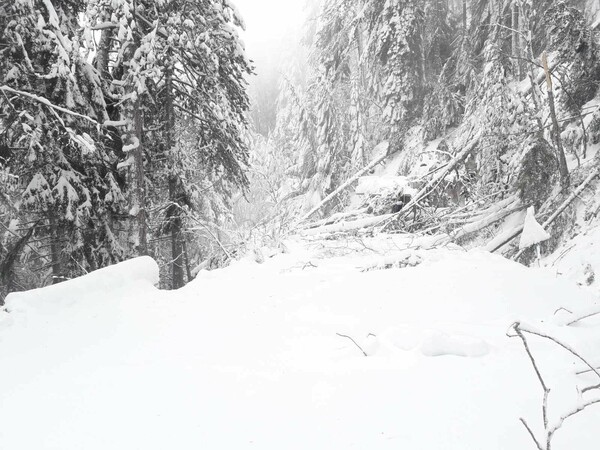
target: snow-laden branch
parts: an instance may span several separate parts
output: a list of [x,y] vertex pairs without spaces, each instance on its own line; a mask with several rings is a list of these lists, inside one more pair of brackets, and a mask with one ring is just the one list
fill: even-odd
[[91,27],[91,30],[96,31],[98,31],[108,29],[112,29],[119,28],[119,24],[112,22],[104,22],[95,25]]
[[127,120],[113,121],[109,120],[103,123],[101,123],[91,117],[54,104],[46,98],[27,92],[15,89],[5,85],[0,86],[0,91],[28,98],[34,101],[44,105],[54,110],[86,121],[98,127],[123,127],[129,125]]
[[92,118],[88,116],[81,114],[60,106],[56,105],[52,103],[47,99],[34,94],[14,89],[5,85],[0,86],[0,91],[6,92],[17,95],[25,97],[35,101],[55,110],[87,121],[97,126],[101,126],[101,124]]

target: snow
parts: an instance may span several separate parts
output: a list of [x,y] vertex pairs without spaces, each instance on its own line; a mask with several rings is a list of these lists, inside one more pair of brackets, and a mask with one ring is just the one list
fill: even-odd
[[531,246],[550,239],[550,235],[537,221],[535,217],[535,208],[532,206],[528,208],[525,219],[523,231],[521,235],[519,246],[520,249],[525,249]]
[[416,194],[416,190],[410,187],[409,181],[406,177],[398,176],[366,176],[360,178],[355,193],[361,195],[387,195],[395,193]]
[[[506,335],[515,320],[556,334],[597,363],[600,359],[600,323],[591,321],[580,327],[567,327],[553,320],[558,307],[583,312],[595,304],[591,293],[546,271],[530,269],[483,251],[465,251],[455,246],[428,247],[413,235],[324,239],[293,238],[284,242],[287,253],[277,254],[258,265],[248,257],[218,271],[200,271],[196,279],[182,290],[166,292],[155,289],[159,269],[150,258],[135,259],[53,287],[8,296],[9,313],[0,315],[0,366],[9,369],[0,371],[0,447],[13,450],[200,449],[399,449],[483,449],[532,448],[532,442],[518,419],[525,416],[536,433],[541,433],[541,389],[520,341]],[[572,382],[591,382],[594,377],[572,378],[583,365],[551,345],[532,338],[530,344],[553,391],[550,412],[551,423],[581,398]],[[553,439],[554,450],[593,448],[600,436],[597,426],[600,409],[592,407],[564,424]],[[394,252],[414,257],[418,267],[366,270],[368,259],[385,259]]]
[[559,247],[555,252],[544,259],[544,264],[552,273],[570,280],[574,283],[585,288],[589,288],[595,294],[597,298],[600,298],[600,259],[600,251],[597,249],[600,244],[600,226],[596,223],[594,225],[582,228],[580,232],[563,246]]
[[5,306],[12,313],[18,312],[35,314],[43,311],[48,312],[63,305],[74,305],[81,299],[90,296],[106,296],[108,292],[121,290],[129,285],[133,285],[140,281],[153,285],[158,283],[158,267],[155,261],[149,257],[141,257],[95,271],[83,277],[70,280],[66,282],[44,288],[18,293],[9,294],[6,299]]

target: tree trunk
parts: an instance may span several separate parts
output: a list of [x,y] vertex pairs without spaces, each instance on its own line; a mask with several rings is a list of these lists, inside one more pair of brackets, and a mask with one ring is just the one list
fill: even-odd
[[563,190],[568,190],[570,183],[570,177],[565,155],[561,140],[560,132],[560,128],[556,113],[552,79],[548,64],[546,52],[544,52],[542,56],[542,62],[546,76],[546,80],[550,112],[553,125],[553,136],[555,143],[557,156],[559,164],[559,169],[561,186]]
[[[171,204],[168,217],[171,233],[171,243],[172,289],[179,289],[185,285],[184,276],[184,250],[182,240],[182,219],[181,215],[184,192],[179,178],[174,169],[169,176],[169,199]],[[165,80],[166,102],[165,106],[166,112],[166,150],[169,154],[173,152],[174,142],[173,136],[175,123],[174,116],[173,93],[172,68],[167,68],[165,76]]]
[[134,104],[133,110],[134,120],[133,129],[134,127],[134,135],[137,141],[137,148],[134,149],[135,181],[135,186],[136,200],[138,208],[137,215],[138,241],[138,252],[139,256],[148,255],[147,230],[146,192],[145,181],[144,164],[142,138],[143,122],[143,118],[140,103],[138,99]]
[[179,203],[181,197],[180,188],[180,183],[177,176],[173,174],[169,178],[169,193],[172,204],[169,220],[171,232],[172,270],[172,289],[179,289],[185,285],[184,276],[184,250],[182,240],[182,230],[181,207]]
[[511,41],[513,61],[514,73],[515,77],[520,81],[522,77],[522,63],[521,59],[520,38],[520,28],[519,12],[518,5],[514,4],[512,7],[512,24]]
[[[109,61],[109,54],[111,39],[114,33],[114,29],[109,27],[102,30],[101,33],[97,51],[96,62],[96,69],[102,79],[109,80],[109,71],[108,67]],[[107,21],[110,19],[112,8],[103,14],[103,20]]]
[[61,256],[60,233],[54,213],[50,212],[49,216],[50,234],[50,249],[51,257],[52,279],[52,284],[56,284],[61,283],[64,279],[62,271]]
[[193,278],[191,269],[190,265],[190,261],[186,240],[182,239],[183,251],[185,260],[185,264],[187,279],[189,283]]

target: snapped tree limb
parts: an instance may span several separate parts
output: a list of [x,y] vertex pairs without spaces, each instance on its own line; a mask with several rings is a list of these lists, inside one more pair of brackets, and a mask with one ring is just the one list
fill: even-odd
[[362,176],[368,172],[389,157],[392,153],[386,153],[373,161],[367,165],[325,198],[316,206],[298,220],[295,227],[307,220],[349,187]]
[[[393,214],[392,219],[399,219],[405,215],[422,200],[428,196],[445,178],[448,174],[451,171],[473,151],[479,142],[481,136],[481,132],[478,132],[452,160],[433,178],[397,213]],[[384,228],[392,221],[390,220],[385,224]]]

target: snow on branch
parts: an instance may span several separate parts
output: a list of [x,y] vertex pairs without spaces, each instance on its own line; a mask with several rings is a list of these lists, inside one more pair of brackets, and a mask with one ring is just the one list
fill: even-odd
[[132,137],[132,141],[130,144],[123,146],[123,152],[127,153],[132,151],[138,148],[139,146],[139,139],[135,136]]
[[91,27],[91,30],[96,31],[104,30],[107,29],[112,29],[119,28],[119,26],[117,23],[109,22],[104,22],[98,24]]
[[108,120],[103,123],[101,123],[89,116],[81,114],[66,108],[54,104],[44,97],[33,94],[23,91],[15,89],[5,85],[0,86],[0,91],[25,97],[42,104],[56,111],[87,121],[96,126],[101,127],[123,127],[128,125],[128,120],[122,120],[116,121]]
[[85,120],[97,126],[103,126],[99,122],[88,116],[81,114],[60,106],[56,105],[52,103],[47,99],[34,94],[14,89],[5,85],[0,86],[0,91],[6,92],[25,97],[35,101],[44,105],[56,111],[62,112],[69,115]]

